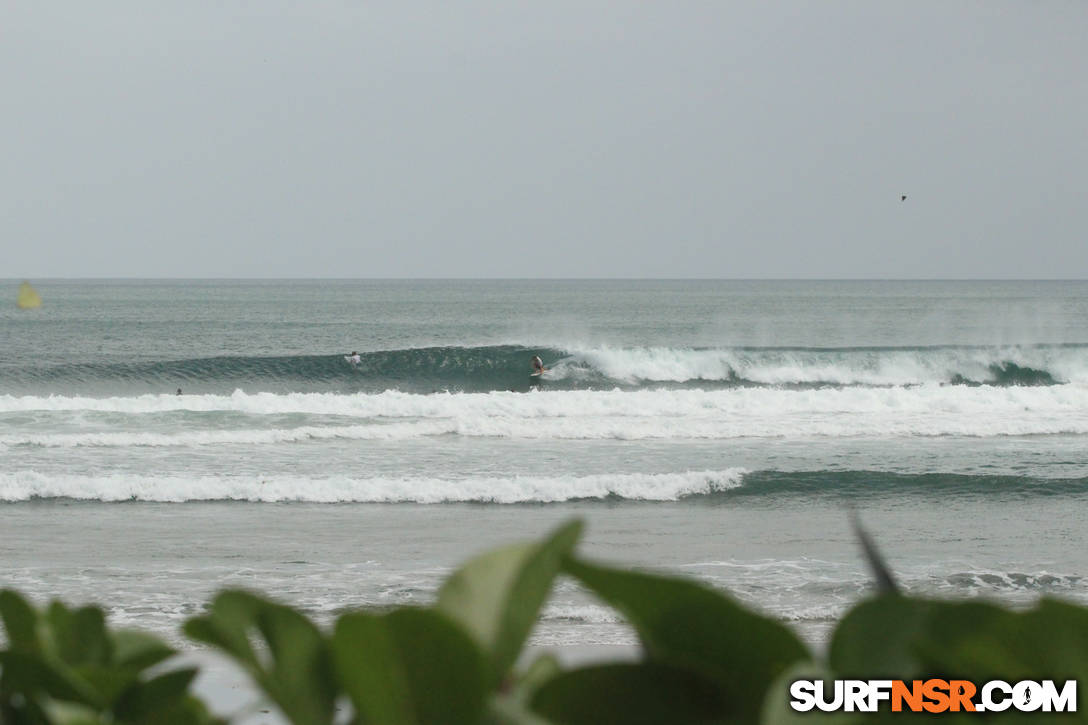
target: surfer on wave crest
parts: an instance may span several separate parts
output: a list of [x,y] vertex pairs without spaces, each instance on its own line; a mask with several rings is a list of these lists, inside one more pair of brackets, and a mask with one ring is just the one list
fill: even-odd
[[534,374],[540,374],[546,370],[543,365],[541,358],[538,356],[534,356],[532,360],[532,366]]

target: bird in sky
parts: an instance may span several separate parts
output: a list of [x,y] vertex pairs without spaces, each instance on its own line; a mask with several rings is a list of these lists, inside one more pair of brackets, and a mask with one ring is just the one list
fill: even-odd
[[901,195],[901,202],[906,200],[907,196],[905,195]]

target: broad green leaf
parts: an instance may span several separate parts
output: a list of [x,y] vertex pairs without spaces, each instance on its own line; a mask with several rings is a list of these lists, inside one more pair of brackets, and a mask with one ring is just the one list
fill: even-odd
[[1062,679],[1077,679],[1083,683],[1088,683],[1088,608],[1051,599],[1044,599],[1033,609],[1019,615],[1019,620],[1015,625],[1017,634],[1009,636],[1016,642],[1017,650],[1023,653],[1024,660],[1033,672],[1032,678],[1038,678],[1040,672],[1046,673],[1047,678]]
[[296,723],[323,723],[332,721],[336,691],[328,642],[310,620],[291,608],[268,603],[258,618],[258,623],[274,659],[274,665],[268,673],[266,690],[281,706],[289,717]]
[[111,708],[121,694],[139,681],[139,669],[125,666],[114,666],[93,664],[70,668],[73,674],[91,687],[96,692],[97,700],[106,709]]
[[113,644],[113,660],[115,664],[143,669],[154,665],[167,659],[175,654],[175,650],[165,644],[157,637],[142,632],[129,630],[119,630],[111,633]]
[[176,707],[187,695],[187,690],[198,672],[194,667],[168,672],[131,687],[119,699],[113,710],[117,718],[125,722],[140,723],[152,723],[156,721],[156,715]]
[[572,550],[582,532],[582,522],[575,521],[562,526],[543,542],[514,545],[486,553],[471,560],[451,576],[441,587],[436,607],[463,625],[477,640],[490,659],[489,678],[492,687],[498,684],[516,660],[560,569],[562,558]]
[[46,612],[46,619],[57,654],[63,661],[72,666],[85,665],[103,665],[109,662],[112,657],[112,643],[107,635],[104,613],[98,607],[84,607],[73,610],[69,609],[59,602],[52,602]]
[[259,664],[250,639],[260,600],[250,595],[235,591],[225,591],[216,596],[211,605],[209,614],[188,619],[183,627],[183,631],[192,639],[214,646],[233,658],[247,670],[254,671],[259,670]]
[[514,692],[527,696],[537,689],[550,679],[562,673],[562,668],[559,661],[553,653],[545,652],[534,659],[520,676],[515,684]]
[[917,645],[925,629],[930,606],[928,602],[892,595],[868,600],[856,606],[845,615],[836,628],[831,641],[829,659],[832,668],[846,678],[910,678],[919,673],[921,665]]
[[925,611],[924,629],[917,635],[914,649],[919,655],[922,673],[943,672],[955,677],[983,681],[991,679],[1006,679],[1013,681],[1038,677],[1040,673],[1027,665],[1022,652],[1017,652],[1018,631],[1022,616],[989,603],[969,601],[965,602],[930,602]]
[[958,678],[1019,680],[1024,679],[1071,679],[1088,675],[1088,610],[1068,604],[1044,600],[1037,608],[1020,614],[986,602],[945,602],[893,597],[882,597],[864,602],[848,612],[836,628],[829,651],[832,668],[847,677],[908,678],[942,671]]
[[1027,679],[1079,679],[1088,676],[1088,611],[1078,606],[1045,600],[1037,608],[1024,612],[1015,612],[990,603],[972,602],[930,602],[926,628],[917,645],[924,671],[945,671],[977,681],[999,679],[1012,682]]
[[187,695],[168,710],[156,712],[152,718],[136,725],[227,725],[227,721],[223,720],[212,715],[202,701],[191,695]]
[[39,656],[20,652],[0,651],[0,681],[5,692],[17,692],[31,698],[38,693],[44,693],[55,699],[99,707],[104,705],[98,693],[90,684],[74,675],[69,668],[60,663],[51,663]]
[[552,678],[536,691],[531,700],[532,709],[551,721],[568,725],[679,725],[725,721],[732,710],[719,684],[713,679],[693,669],[658,663],[600,665],[572,670]]
[[38,634],[39,618],[38,612],[21,596],[16,591],[4,589],[0,593],[0,618],[4,625],[9,647],[12,651],[31,653],[41,653],[42,647]]
[[529,709],[529,702],[532,696],[541,685],[562,672],[559,660],[552,654],[547,652],[536,657],[523,672],[519,673],[511,687],[493,693],[486,706],[484,721],[485,725],[550,725],[543,718]]
[[385,615],[349,614],[342,616],[337,623],[331,644],[338,678],[365,722],[411,725],[468,725],[479,720],[485,697],[485,661],[475,642],[453,621],[437,611],[405,608]]
[[[937,675],[979,683],[995,679],[1007,681],[1052,679],[1060,682],[1088,678],[1088,610],[1078,606],[1045,600],[1035,609],[1019,613],[985,602],[943,602],[884,596],[858,605],[845,616],[836,630],[831,647],[831,664],[841,678],[912,679]],[[996,721],[1030,719],[1033,723],[1046,715],[1021,716],[1011,712],[996,716]],[[942,716],[942,720],[969,722],[970,714]],[[896,720],[914,721],[910,715],[891,715]]]
[[[256,683],[283,711],[289,720],[300,725],[327,723],[331,721],[336,693],[327,641],[310,620],[290,607],[270,602],[243,591],[226,591],[217,596],[208,615],[188,620],[184,629],[189,636],[217,647],[235,659],[253,678]],[[262,638],[267,648],[267,657],[259,657],[250,639],[258,635]]]
[[728,697],[734,718],[747,722],[755,722],[766,692],[774,680],[792,664],[810,658],[806,648],[789,629],[771,619],[751,612],[715,590],[690,580],[619,570],[568,559],[564,569],[622,613],[637,631],[649,657],[655,660],[680,663],[695,667],[721,684]]

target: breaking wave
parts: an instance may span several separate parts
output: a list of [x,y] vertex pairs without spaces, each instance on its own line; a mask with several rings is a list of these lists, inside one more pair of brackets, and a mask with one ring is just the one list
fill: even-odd
[[[195,392],[222,392],[236,387],[281,392],[351,391],[376,392],[398,389],[405,392],[526,390],[535,382],[551,389],[582,389],[664,387],[726,388],[752,386],[807,387],[838,386],[901,386],[931,384],[1011,386],[1040,386],[1088,381],[1088,344],[997,347],[946,346],[938,347],[830,348],[696,348],[575,346],[535,348],[517,345],[418,348],[364,352],[357,367],[347,362],[342,354],[274,357],[225,357],[58,365],[0,369],[0,390],[36,392],[171,391],[178,387]],[[529,359],[538,353],[552,370],[542,381],[529,380]]]
[[546,477],[519,476],[507,478],[482,477],[457,479],[427,478],[299,478],[280,475],[265,477],[179,477],[115,475],[100,477],[73,475],[50,476],[29,472],[0,475],[0,501],[62,498],[96,501],[157,501],[161,502],[222,501],[340,503],[351,502],[396,503],[486,502],[491,503],[547,502],[608,498],[655,501],[674,500],[694,495],[704,495],[738,486],[744,471],[740,469],[667,474],[632,474]]
[[594,500],[659,501],[688,501],[693,503],[726,504],[737,498],[810,495],[840,497],[853,500],[859,497],[905,494],[947,496],[1039,496],[1088,494],[1088,478],[1044,479],[1030,477],[935,474],[897,474],[875,471],[754,471],[734,468],[716,471],[692,471],[672,473],[443,478],[403,477],[355,478],[337,475],[324,478],[286,476],[282,474],[263,476],[143,476],[130,474],[88,475],[46,475],[31,471],[0,474],[0,501],[11,502],[46,499],[65,499],[108,502],[142,501],[157,502],[228,501],[342,503],[439,503],[462,502],[508,504]]
[[741,388],[714,390],[672,389],[413,394],[393,391],[374,394],[300,393],[280,394],[235,392],[229,395],[147,395],[99,398],[80,396],[0,396],[0,447],[156,446],[285,443],[324,439],[388,440],[443,435],[529,439],[722,439],[755,437],[998,436],[1088,434],[1088,384],[1038,387],[946,386],[932,384],[913,387],[866,388],[858,387],[794,390],[775,388]]

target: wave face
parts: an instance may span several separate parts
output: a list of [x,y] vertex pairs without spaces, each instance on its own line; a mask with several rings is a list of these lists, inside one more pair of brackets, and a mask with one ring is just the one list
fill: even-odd
[[220,501],[340,503],[548,503],[592,500],[663,501],[721,504],[740,499],[810,496],[853,498],[864,496],[935,496],[1023,497],[1088,495],[1088,478],[1044,479],[1029,477],[938,474],[895,474],[873,471],[747,471],[738,467],[716,471],[691,471],[675,473],[443,478],[433,477],[353,477],[231,476],[47,475],[28,471],[0,474],[0,501],[9,502],[49,499],[168,502]]
[[[422,393],[445,391],[481,392],[528,389],[532,385],[561,390],[662,387],[713,389],[743,387],[903,386],[933,384],[1008,386],[1044,386],[1068,383],[1088,383],[1088,344],[999,347],[944,346],[932,347],[821,348],[714,348],[531,346],[513,345],[413,348],[362,353],[360,365],[352,366],[340,355],[265,357],[226,357],[77,364],[57,364],[4,370],[3,381],[9,391],[41,392],[162,391],[179,387],[189,392],[220,392],[237,388],[282,392],[353,391],[377,392],[388,390]],[[530,359],[538,353],[552,370],[541,381],[529,378]]]

